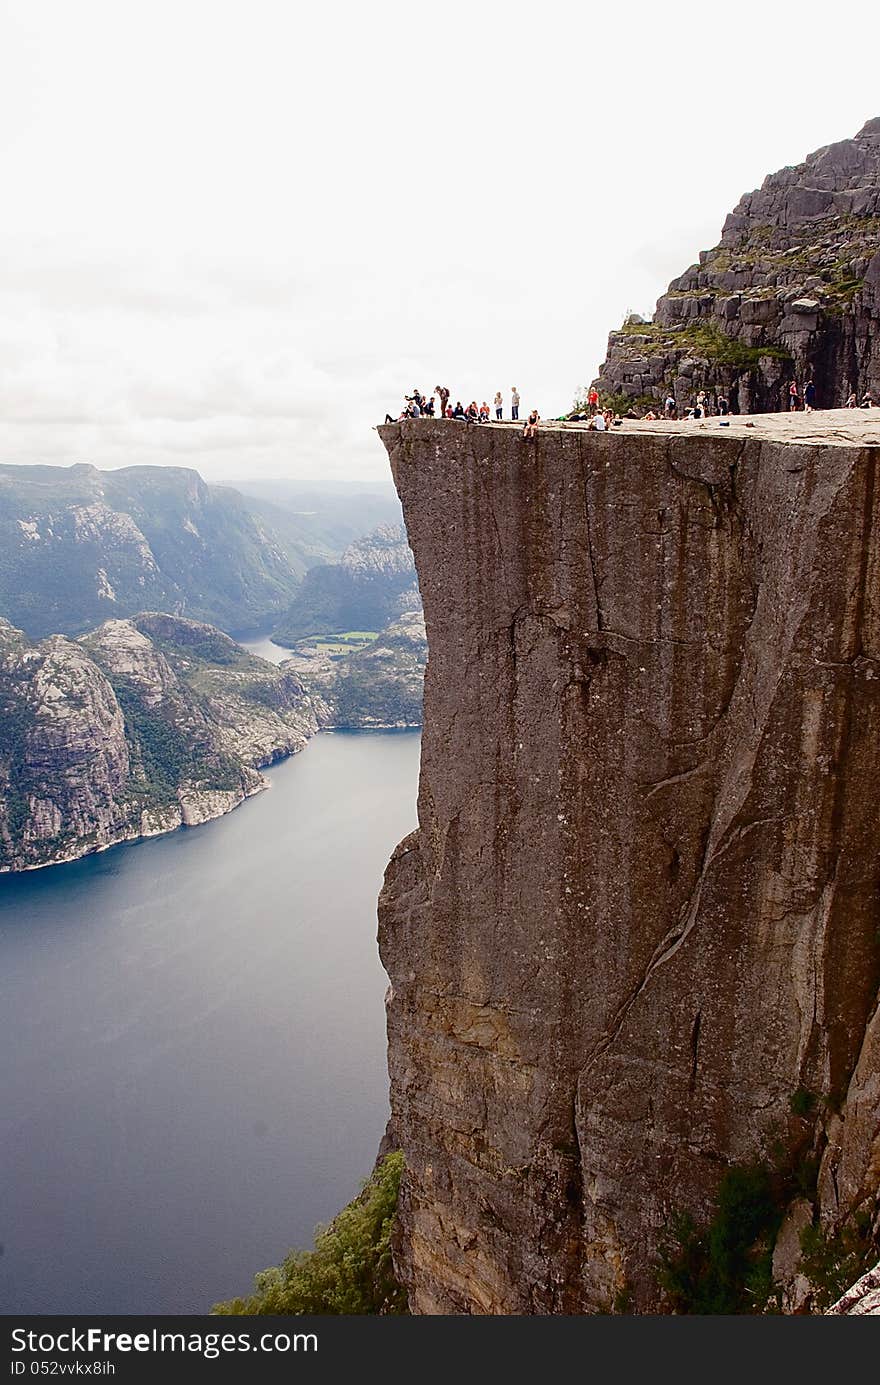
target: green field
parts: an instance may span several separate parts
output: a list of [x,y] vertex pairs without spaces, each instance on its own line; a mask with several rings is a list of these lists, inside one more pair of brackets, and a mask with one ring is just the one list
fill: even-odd
[[364,649],[377,638],[378,632],[372,631],[348,631],[346,632],[311,636],[298,642],[299,645],[313,647],[333,658],[340,658]]

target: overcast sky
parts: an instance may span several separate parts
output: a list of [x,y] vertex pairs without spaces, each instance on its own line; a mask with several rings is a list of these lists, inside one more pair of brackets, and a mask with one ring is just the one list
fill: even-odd
[[857,0],[841,10],[749,0],[718,8],[676,0],[648,8],[471,0],[424,7],[384,0],[356,5],[280,0],[0,0],[0,461],[188,464],[212,479],[281,475],[379,478],[387,473],[384,452],[371,428],[413,388],[445,383],[467,403],[519,385],[524,405],[552,417],[596,373],[608,332],[630,307],[647,313],[667,283],[717,240],[726,211],[769,172],[857,129],[880,110],[877,64],[880,7]]

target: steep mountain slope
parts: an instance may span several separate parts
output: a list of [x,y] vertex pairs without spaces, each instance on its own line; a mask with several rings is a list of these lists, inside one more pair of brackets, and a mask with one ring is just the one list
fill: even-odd
[[56,632],[76,635],[108,617],[125,617],[146,609],[159,609],[209,621],[234,632],[263,627],[289,603],[300,576],[270,531],[250,514],[243,499],[233,491],[209,487],[196,472],[178,468],[136,467],[102,473],[89,465],[66,467],[0,466],[0,615],[35,638]]
[[860,400],[869,389],[880,403],[880,118],[869,121],[856,137],[815,151],[801,164],[770,175],[759,190],[744,196],[725,223],[720,243],[672,283],[658,303],[651,324],[635,317],[609,336],[608,355],[596,381],[601,392],[620,410],[661,405],[671,391],[681,411],[694,402],[697,391],[726,394],[737,412],[771,411],[788,407],[788,381],[814,378],[819,408],[841,407],[853,391]]
[[253,657],[211,626],[160,614],[145,614],[130,620],[111,620],[77,642],[58,635],[36,644],[3,620],[0,629],[0,872],[70,860],[119,842],[154,835],[221,815],[267,784],[258,767],[300,749],[315,730],[322,707],[307,695],[295,673]]
[[[693,1302],[702,1266],[715,1311],[750,1311],[772,1292],[801,1301],[796,1277],[876,1263],[880,1229],[880,412],[870,411],[686,425],[635,425],[604,434],[549,424],[528,444],[514,430],[415,420],[382,427],[416,557],[429,639],[418,827],[392,857],[380,903],[380,949],[389,977],[390,1141],[405,1155],[394,1257],[413,1312],[498,1314],[662,1311]],[[676,1279],[661,1276],[663,1247],[677,1236]]]
[[378,631],[402,612],[420,609],[420,603],[414,565],[404,529],[400,526],[382,525],[371,534],[351,544],[338,564],[315,566],[308,571],[289,608],[272,637],[281,645],[291,645],[310,635],[357,630]]
[[346,655],[328,654],[320,644],[300,643],[283,667],[294,669],[311,693],[319,697],[327,707],[325,726],[341,729],[368,729],[417,727],[421,725],[424,674],[427,658],[427,642],[423,615],[420,609],[403,614],[363,648]]

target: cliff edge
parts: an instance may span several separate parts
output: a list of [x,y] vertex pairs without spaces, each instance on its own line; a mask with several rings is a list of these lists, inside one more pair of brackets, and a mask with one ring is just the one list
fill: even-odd
[[868,390],[880,402],[880,119],[873,119],[854,138],[823,147],[798,164],[768,176],[760,189],[744,196],[725,222],[720,243],[672,283],[658,302],[651,323],[634,314],[609,338],[607,359],[600,368],[597,386],[621,412],[661,405],[671,393],[682,413],[700,390],[727,396],[735,412],[749,413],[788,408],[788,381],[814,378],[820,408],[842,406],[854,391],[860,400]]
[[392,857],[380,903],[380,951],[391,980],[388,1014],[393,1139],[406,1156],[395,1263],[414,1311],[501,1314],[663,1310],[657,1250],[676,1213],[707,1221],[726,1169],[759,1162],[798,1169],[798,1193],[778,1238],[808,1223],[830,1238],[876,1226],[880,1157],[880,936],[876,930],[880,897],[880,421],[873,412],[714,428],[665,425],[601,434],[545,426],[531,445],[513,428],[421,420],[380,427],[400,494],[423,597],[429,644],[418,827]]

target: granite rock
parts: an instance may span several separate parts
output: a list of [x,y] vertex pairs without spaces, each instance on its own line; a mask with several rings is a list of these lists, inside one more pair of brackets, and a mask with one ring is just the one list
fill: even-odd
[[[597,385],[621,412],[641,411],[674,395],[680,412],[693,404],[698,390],[706,390],[712,400],[724,393],[735,411],[749,413],[788,408],[788,381],[814,379],[818,407],[841,407],[854,391],[860,401],[868,390],[880,401],[880,122],[872,120],[855,137],[816,151],[801,164],[770,175],[760,189],[743,197],[725,223],[720,243],[670,284],[656,306],[653,323],[627,321],[621,331],[610,333],[607,358],[600,368]],[[653,370],[643,369],[646,355]]]
[[[387,972],[392,1139],[406,1155],[394,1262],[416,1313],[569,1313],[664,1309],[656,1274],[658,1243],[674,1212],[709,1218],[722,1174],[733,1164],[815,1152],[823,1166],[810,1215],[831,1233],[877,1210],[880,845],[880,433],[864,416],[846,432],[837,420],[800,417],[716,431],[645,425],[606,434],[545,426],[530,445],[511,427],[476,428],[422,420],[382,427],[415,556],[429,640],[418,828],[393,854],[380,903],[380,949]],[[792,1100],[802,1090],[814,1097],[807,1115]]]

